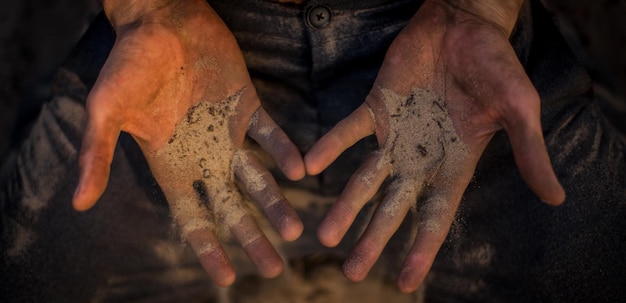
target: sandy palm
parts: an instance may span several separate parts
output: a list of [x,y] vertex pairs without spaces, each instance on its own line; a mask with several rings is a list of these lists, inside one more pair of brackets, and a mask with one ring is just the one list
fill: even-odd
[[447,234],[462,195],[470,180],[478,160],[495,132],[502,129],[508,132],[518,168],[529,186],[543,201],[556,205],[564,201],[564,192],[553,172],[543,139],[540,121],[540,100],[508,40],[509,30],[438,1],[426,1],[415,16],[390,46],[373,88],[363,105],[322,138],[305,157],[307,173],[318,174],[347,148],[365,136],[375,134],[380,146],[355,173],[319,228],[320,241],[328,246],[337,245],[361,209],[374,195],[386,179],[390,179],[383,199],[364,233],[344,264],[344,273],[352,280],[363,280],[380,255],[384,247],[411,208],[417,208],[420,223],[415,240],[400,274],[398,284],[402,291],[414,291],[422,282]]
[[243,247],[264,276],[274,276],[281,272],[283,262],[251,216],[250,206],[236,183],[242,184],[244,190],[267,215],[271,223],[286,240],[296,239],[302,231],[302,223],[281,193],[272,177],[243,146],[246,134],[269,151],[289,178],[298,179],[304,175],[304,166],[298,150],[262,108],[250,79],[240,51],[232,35],[212,9],[203,1],[180,1],[152,12],[141,21],[118,28],[116,43],[87,101],[89,117],[80,157],[81,179],[73,201],[75,209],[86,210],[93,205],[105,189],[115,146],[120,130],[130,133],[140,146],[158,183],[164,192],[175,220],[186,238],[195,250],[202,264],[215,282],[220,285],[228,285],[234,281],[234,271],[218,241],[223,236],[235,238]]

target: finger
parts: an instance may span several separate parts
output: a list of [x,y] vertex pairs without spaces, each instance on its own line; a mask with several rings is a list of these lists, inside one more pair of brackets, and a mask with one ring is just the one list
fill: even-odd
[[187,240],[192,247],[205,271],[208,273],[211,280],[219,286],[225,287],[230,285],[235,281],[236,275],[233,267],[227,255],[212,232],[210,228],[202,228],[193,230],[187,234]]
[[364,233],[343,265],[343,271],[347,278],[353,281],[360,281],[364,279],[381,254],[383,249],[389,240],[402,223],[411,206],[415,204],[418,193],[417,184],[421,187],[421,182],[417,183],[412,181],[408,182],[397,180],[396,183],[392,184],[388,194],[384,199],[376,211],[372,220]]
[[214,234],[216,227],[211,214],[207,208],[208,204],[208,194],[201,181],[198,181],[193,184],[197,192],[187,192],[182,188],[163,187],[167,199],[170,204],[170,208],[175,221],[178,225],[183,236],[192,247],[203,267],[215,283],[220,286],[227,286],[233,283],[235,279],[235,271],[222,247]]
[[551,205],[560,205],[565,199],[565,193],[556,176],[552,168],[549,156],[547,152],[541,132],[537,128],[524,130],[516,128],[508,130],[517,166],[522,176],[528,185],[537,195],[543,201]]
[[[523,178],[528,185],[537,195],[544,202],[551,205],[560,205],[565,199],[565,193],[563,188],[560,184],[553,170],[547,150],[545,145],[540,122],[540,117],[537,111],[530,112],[526,109],[520,109],[511,121],[507,121],[505,128],[509,136],[517,166]],[[536,104],[538,104],[538,97],[535,93],[533,98],[536,98]],[[522,102],[529,100],[518,100]]]
[[435,194],[435,196],[430,197],[424,203],[424,207],[432,209],[426,211],[419,216],[419,225],[415,240],[403,264],[398,280],[398,286],[401,291],[408,293],[417,290],[423,281],[429,271],[440,248],[446,237],[452,222],[456,208],[451,205],[454,198],[443,195]]
[[366,160],[352,176],[338,200],[332,206],[318,228],[318,237],[321,243],[328,247],[333,247],[339,244],[358,214],[361,209],[376,193],[390,172],[390,164],[384,162],[381,152],[375,152],[366,159]]
[[415,240],[407,256],[398,279],[398,288],[404,292],[414,292],[423,281],[448,233],[463,194],[472,177],[474,169],[474,165],[468,165],[468,157],[459,157],[447,157],[425,194],[424,202],[418,205],[418,228]]
[[279,126],[275,122],[267,113],[264,109],[260,108],[255,112],[248,131],[248,135],[261,145],[264,150],[268,151],[278,164],[280,168],[290,180],[301,180],[305,175],[305,167],[300,153],[298,149]]
[[350,115],[341,121],[318,141],[305,156],[304,161],[308,175],[317,175],[327,167],[344,151],[366,136],[374,134],[375,130],[375,122],[369,106],[364,103]]
[[285,241],[292,241],[298,238],[301,234],[303,230],[303,224],[295,211],[280,191],[272,175],[256,160],[254,156],[245,151],[237,151],[233,159],[235,174],[242,183],[252,199],[264,211],[272,225]]
[[98,100],[108,97],[104,94],[94,90],[89,97],[87,110],[89,117],[82,143],[79,159],[79,165],[80,169],[79,178],[79,183],[75,191],[73,199],[73,206],[76,210],[83,211],[87,210],[95,204],[106,188],[110,172],[110,166],[113,158],[115,147],[120,133],[121,125],[118,117],[111,113],[107,107],[96,107],[96,104],[104,104]]
[[267,278],[272,278],[277,276],[282,272],[283,266],[283,262],[279,255],[265,236],[261,231],[252,217],[246,214],[237,225],[231,228],[231,230],[244,249],[251,261],[255,264],[261,275]]

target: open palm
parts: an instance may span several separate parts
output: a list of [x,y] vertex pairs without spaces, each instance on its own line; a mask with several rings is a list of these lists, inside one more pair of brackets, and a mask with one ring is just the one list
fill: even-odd
[[264,210],[270,221],[284,239],[293,241],[302,232],[302,223],[281,193],[272,177],[243,145],[246,135],[255,140],[271,154],[289,178],[298,179],[304,176],[304,166],[298,150],[262,108],[250,79],[242,56],[233,36],[212,9],[203,1],[175,1],[170,5],[152,11],[141,20],[116,29],[116,43],[87,100],[89,119],[80,155],[81,177],[73,202],[76,209],[84,211],[93,205],[105,189],[116,142],[121,130],[130,133],[140,146],[156,179],[166,196],[174,218],[183,234],[196,252],[200,261],[214,281],[221,286],[233,283],[235,273],[218,241],[223,237],[237,239],[264,276],[274,276],[281,272],[283,262],[259,228],[251,215],[252,207],[237,184]]
[[390,179],[385,194],[368,226],[344,264],[344,272],[349,279],[357,281],[365,277],[411,208],[417,209],[419,225],[414,242],[400,273],[398,284],[402,291],[413,291],[421,284],[447,234],[464,191],[470,181],[478,160],[495,132],[504,129],[509,135],[518,168],[526,183],[542,200],[554,205],[560,204],[565,198],[563,190],[553,172],[543,139],[540,121],[540,100],[508,40],[510,29],[438,1],[427,1],[390,46],[373,88],[361,107],[325,135],[305,156],[307,173],[318,174],[347,148],[364,137],[375,134],[380,148],[371,154],[354,174],[341,195],[327,215],[318,230],[320,241],[329,247],[339,243],[363,206],[375,195],[385,180]]

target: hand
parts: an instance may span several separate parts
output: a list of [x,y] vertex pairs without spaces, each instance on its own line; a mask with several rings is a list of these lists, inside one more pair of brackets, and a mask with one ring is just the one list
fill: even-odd
[[[128,132],[137,141],[169,203],[173,216],[184,236],[194,249],[202,265],[218,285],[230,285],[236,275],[218,240],[222,237],[235,237],[264,276],[273,277],[281,272],[283,262],[251,216],[251,207],[237,186],[237,182],[266,214],[271,223],[285,240],[295,240],[302,231],[302,224],[295,212],[280,192],[273,178],[244,146],[246,134],[256,141],[276,159],[278,165],[289,178],[296,180],[304,177],[304,166],[298,150],[277,125],[261,107],[235,39],[213,10],[202,0],[185,0],[150,6],[148,1],[108,1],[103,4],[117,32],[116,42],[87,101],[88,121],[80,156],[80,181],[72,203],[77,210],[85,210],[94,205],[106,187],[115,146],[120,131]],[[139,7],[129,7],[133,3],[138,3]]]
[[[365,136],[375,134],[381,148],[371,154],[349,180],[348,184],[319,227],[318,236],[323,245],[332,247],[340,242],[361,208],[375,195],[387,177],[391,178],[383,199],[364,233],[343,265],[345,276],[354,281],[363,280],[411,208],[416,208],[419,221],[416,237],[399,275],[398,286],[404,292],[414,291],[421,284],[449,230],[457,208],[480,157],[494,133],[501,129],[508,132],[519,171],[530,188],[546,203],[558,206],[566,197],[554,173],[544,144],[540,122],[540,100],[508,40],[521,5],[512,5],[511,1],[480,6],[484,1],[465,2],[470,6],[454,5],[455,1],[427,0],[389,48],[373,88],[363,105],[318,141],[305,157],[307,173],[314,175],[322,171],[346,149]],[[482,16],[497,16],[490,19]]]

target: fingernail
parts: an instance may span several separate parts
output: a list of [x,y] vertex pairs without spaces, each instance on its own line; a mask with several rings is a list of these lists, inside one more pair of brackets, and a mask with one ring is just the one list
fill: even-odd
[[79,184],[76,188],[73,194],[73,200],[75,200],[78,195],[79,195],[81,187],[81,184]]
[[79,183],[76,188],[73,194],[72,201],[75,206],[76,202],[76,201],[79,196],[80,196],[82,188],[82,183]]
[[82,195],[82,184],[79,184],[75,190],[72,199],[72,205],[75,210],[80,211],[84,211],[87,210],[83,208],[81,204],[82,204],[80,200]]

